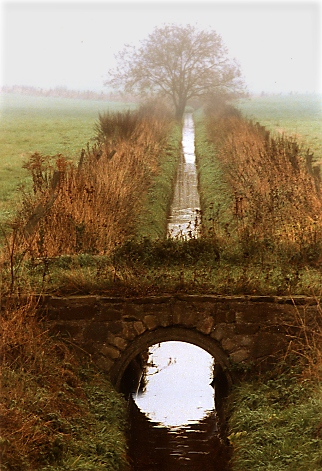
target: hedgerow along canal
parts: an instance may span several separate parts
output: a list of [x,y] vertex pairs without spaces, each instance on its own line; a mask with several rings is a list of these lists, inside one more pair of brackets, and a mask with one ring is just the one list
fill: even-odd
[[[130,431],[129,452],[133,471],[178,471],[182,470],[199,471],[229,471],[229,448],[221,437],[219,420],[215,407],[215,392],[212,384],[214,365],[214,358],[202,349],[189,343],[169,341],[150,347],[143,388],[130,397],[130,417],[131,427]],[[169,221],[169,236],[176,238],[198,237],[200,208],[195,161],[194,142],[194,126],[192,115],[185,115],[182,143],[184,154],[179,167],[176,188]]]

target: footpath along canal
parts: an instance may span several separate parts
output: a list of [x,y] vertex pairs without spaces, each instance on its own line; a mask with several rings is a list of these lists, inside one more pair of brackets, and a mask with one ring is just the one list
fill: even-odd
[[[215,405],[215,391],[212,385],[214,366],[214,358],[202,349],[188,343],[170,341],[151,346],[143,386],[137,392],[132,394],[129,400],[130,408],[130,431],[129,452],[133,471],[178,471],[182,470],[201,471],[229,471],[229,449],[221,433],[221,425]],[[184,238],[197,237],[200,220],[200,204],[195,161],[194,138],[194,125],[192,115],[187,113],[184,120],[182,141],[183,155],[179,166],[174,198],[168,223],[169,236],[175,238]]]

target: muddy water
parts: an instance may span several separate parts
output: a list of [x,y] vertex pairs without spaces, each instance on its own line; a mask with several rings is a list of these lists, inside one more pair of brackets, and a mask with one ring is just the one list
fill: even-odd
[[214,403],[214,391],[210,384],[212,379],[213,359],[208,353],[197,347],[183,342],[165,342],[151,347],[144,391],[132,396],[131,405],[131,426],[130,453],[133,471],[178,471],[182,470],[199,471],[229,471],[228,463],[229,455],[228,450],[220,436],[219,425]]
[[197,175],[195,161],[194,124],[192,114],[186,114],[184,118],[184,124],[182,134],[182,140],[183,154],[179,164],[173,202],[171,207],[170,216],[168,220],[168,232],[170,237],[177,238],[183,238],[185,239],[198,236],[198,230],[200,223],[200,201],[198,187]]

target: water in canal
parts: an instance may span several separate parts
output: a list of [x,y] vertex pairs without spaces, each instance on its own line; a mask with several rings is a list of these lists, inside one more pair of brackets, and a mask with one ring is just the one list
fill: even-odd
[[[129,448],[133,471],[229,471],[229,450],[220,433],[220,426],[215,407],[214,389],[211,385],[214,365],[214,359],[204,350],[188,343],[171,341],[155,345],[149,349],[149,357],[144,389],[130,398],[131,420],[131,428]],[[200,202],[195,161],[194,122],[191,114],[185,114],[182,140],[183,154],[178,171],[174,197],[168,224],[169,237],[184,239],[198,236],[198,230],[200,223]]]
[[173,200],[168,221],[168,232],[170,237],[187,239],[198,236],[198,231],[200,224],[200,199],[198,189],[198,184],[196,167],[195,162],[195,144],[194,123],[192,114],[186,113],[184,119],[184,124],[182,134],[182,142],[183,154],[179,163],[178,171]]
[[132,397],[131,404],[131,428],[130,453],[133,471],[229,471],[228,465],[229,457],[228,448],[221,437],[214,401],[214,389],[210,384],[212,380],[213,358],[206,352],[200,348],[183,342],[171,342],[161,343],[150,348],[149,365],[147,372],[145,389]]

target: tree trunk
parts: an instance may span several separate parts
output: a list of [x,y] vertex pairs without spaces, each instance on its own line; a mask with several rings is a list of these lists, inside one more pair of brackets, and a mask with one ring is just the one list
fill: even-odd
[[177,120],[180,121],[182,120],[184,113],[186,105],[186,100],[183,100],[183,99],[179,101],[179,103],[175,105],[175,115]]

